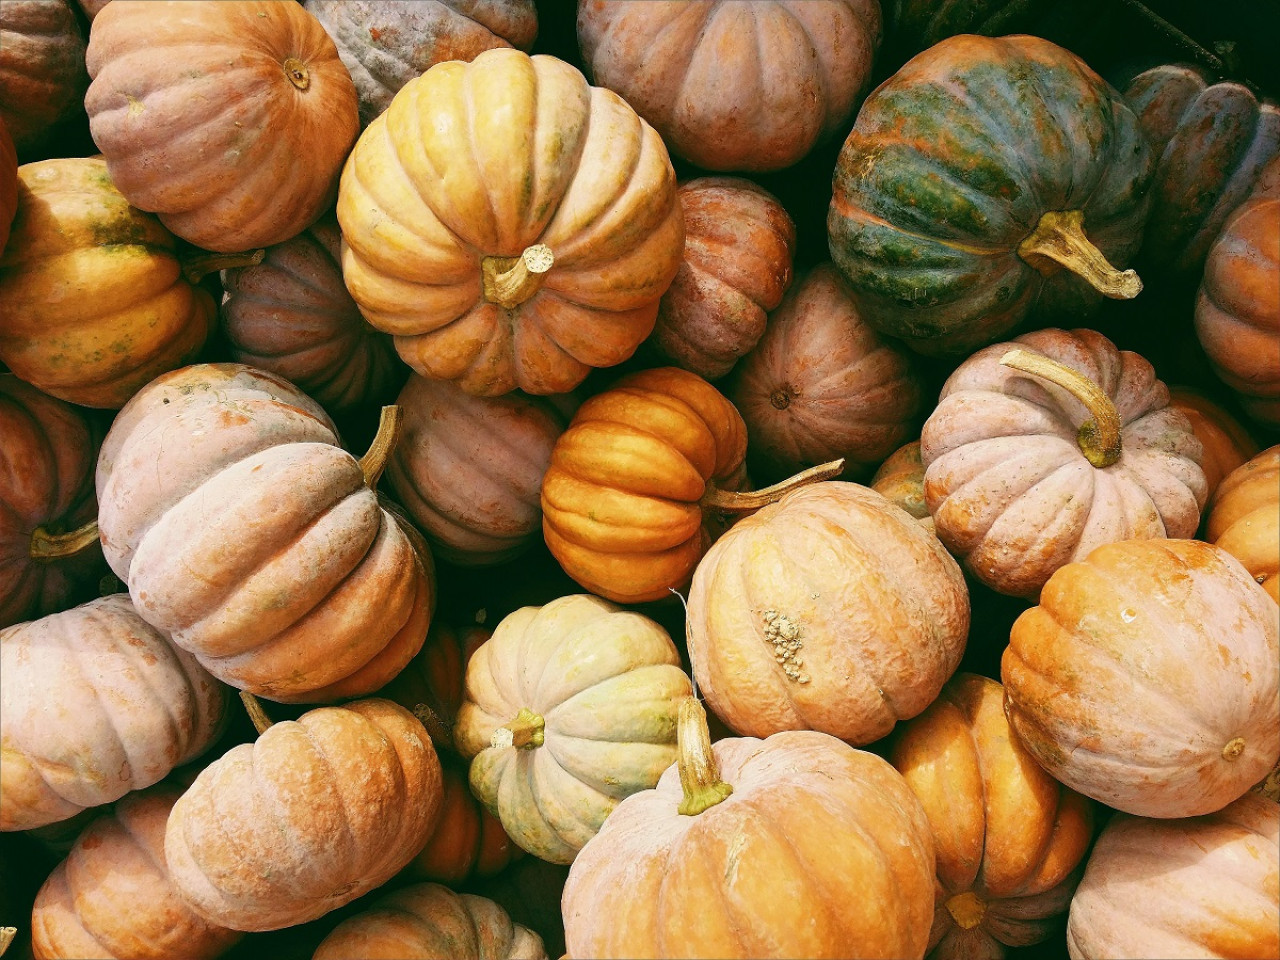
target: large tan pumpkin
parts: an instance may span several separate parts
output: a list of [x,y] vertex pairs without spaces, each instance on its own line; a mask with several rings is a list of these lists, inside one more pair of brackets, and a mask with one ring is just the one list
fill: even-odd
[[0,7],[0,115],[20,153],[28,160],[40,159],[38,150],[46,146],[55,134],[61,122],[69,119],[80,109],[88,80],[85,70],[85,42],[68,0],[6,0]]
[[1264,450],[1229,474],[1220,486],[1208,510],[1205,539],[1237,558],[1275,601],[1280,602],[1280,444]]
[[685,234],[674,172],[660,136],[613,92],[590,86],[575,68],[553,57],[494,48],[467,62],[441,62],[404,87],[358,140],[343,172],[337,211],[344,238],[343,271],[348,288],[371,324],[394,335],[400,355],[421,375],[458,381],[469,394],[496,395],[518,388],[534,394],[564,393],[580,383],[592,368],[612,366],[629,357],[654,327],[660,297],[677,273]]

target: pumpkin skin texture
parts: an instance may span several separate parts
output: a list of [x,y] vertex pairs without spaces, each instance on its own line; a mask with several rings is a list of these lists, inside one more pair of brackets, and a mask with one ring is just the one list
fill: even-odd
[[104,160],[91,158],[40,161],[20,167],[18,211],[0,268],[0,359],[17,375],[52,396],[80,405],[117,409],[152,378],[191,361],[200,352],[213,327],[217,308],[208,292],[184,279],[174,238],[157,219],[133,207],[113,185]]
[[362,695],[383,686],[409,662],[423,643],[435,602],[434,567],[370,488],[355,457],[338,447],[333,423],[314,401],[277,376],[232,363],[189,366],[152,382],[120,412],[106,438],[98,461],[99,529],[107,562],[127,587],[141,615],[198,658],[212,674],[235,687],[280,702],[318,702]]
[[548,957],[540,937],[529,929],[513,922],[505,910],[493,901],[473,894],[458,894],[439,884],[427,883],[403,888],[375,902],[370,908],[342,922],[319,945],[312,960],[398,960],[405,957],[439,957],[454,960],[544,960]]
[[614,365],[629,357],[653,329],[660,298],[678,271],[685,236],[674,171],[661,139],[616,93],[590,86],[575,68],[553,57],[494,48],[467,62],[441,62],[407,85],[361,136],[343,171],[337,211],[344,238],[343,271],[348,288],[371,324],[394,335],[400,356],[422,376],[458,381],[469,394],[492,396],[517,388],[532,394],[564,393],[578,385],[592,368]]
[[1238,208],[1210,249],[1195,309],[1195,331],[1218,376],[1239,395],[1247,414],[1269,427],[1280,426],[1280,353],[1274,348],[1280,333],[1280,195],[1272,197],[1265,194],[1256,195]]
[[159,786],[123,797],[110,814],[98,817],[82,832],[64,861],[49,875],[38,893],[32,913],[33,952],[36,960],[71,957],[126,958],[133,960],[162,960],[179,955],[196,960],[221,956],[243,935],[208,923],[183,901],[169,881],[164,855],[165,832],[170,811],[182,791],[174,787]]
[[1280,956],[1280,804],[1250,793],[1215,814],[1166,822],[1121,815],[1114,817],[1100,835],[1072,904],[1067,931],[1067,949],[1073,960],[1098,958],[1191,957],[1253,958]]
[[930,958],[1003,957],[1004,945],[1025,946],[1046,941],[1056,930],[1077,883],[1093,830],[1093,803],[1053,781],[1011,734],[1003,710],[1003,688],[994,680],[968,673],[955,676],[925,712],[901,726],[888,757],[923,805],[933,832],[939,886],[929,953]]
[[[1046,40],[1025,36],[994,38],[957,35],[913,58],[868,97],[837,159],[827,223],[831,257],[850,282],[865,320],[881,331],[903,339],[915,350],[933,355],[962,353],[995,340],[1027,318],[1080,317],[1098,304],[1100,288],[1111,296],[1132,297],[1141,286],[1134,274],[1120,274],[1109,264],[1127,262],[1138,250],[1149,209],[1154,160],[1135,115],[1114,90],[1074,55]],[[1019,253],[1048,215],[1083,212],[1082,238],[1110,263],[1092,261],[1095,279],[1088,283],[1044,252]]]
[[584,61],[597,82],[621,94],[660,133],[673,152],[703,169],[718,171],[765,171],[783,169],[799,161],[820,141],[842,129],[854,111],[869,80],[873,58],[883,35],[879,0],[835,0],[821,3],[771,2],[680,2],[657,5],[634,0],[579,0],[577,30]]
[[[922,428],[921,447],[926,501],[940,539],[979,580],[1002,594],[1034,598],[1053,572],[1064,564],[1084,558],[1100,544],[1122,539],[1194,537],[1208,492],[1199,462],[1203,449],[1184,416],[1168,406],[1168,391],[1144,357],[1119,349],[1095,331],[1047,329],[1026,334],[1013,341],[984,348],[962,363],[943,386],[939,403]],[[1078,396],[1036,375],[1019,372],[999,362],[1011,349],[1020,346],[1083,374],[1109,397],[1119,421],[1118,460],[1107,467],[1096,466],[1077,435],[1084,422],[1094,422]]]
[[537,35],[537,15],[533,0],[503,0],[484,2],[457,0],[306,0],[304,7],[319,20],[334,41],[341,59],[353,78],[359,98],[359,114],[362,127],[384,112],[399,89],[437,63],[452,60],[470,61],[486,49],[514,46],[528,51]]
[[343,283],[340,262],[341,235],[335,219],[327,215],[293,238],[268,249],[261,264],[222,270],[224,296],[219,315],[235,361],[284,376],[335,414],[389,402],[403,382],[405,370],[396,355],[390,338],[367,325]]
[[11,227],[17,208],[17,171],[18,167],[15,146],[1,115],[0,117],[0,254],[2,254],[9,238]]
[[1263,451],[1235,470],[1224,480],[1208,509],[1205,539],[1235,557],[1273,599],[1280,603],[1280,444]]
[[296,235],[333,205],[340,169],[359,132],[356,91],[331,39],[317,20],[297,4],[247,0],[230,3],[205,0],[114,0],[95,17],[86,58],[91,82],[85,98],[93,139],[105,156],[114,182],[134,206],[156,213],[173,233],[204,249],[228,252],[278,244]]
[[1236,560],[1222,550],[1197,540],[1126,540],[1099,547],[1083,560],[1063,567],[1048,581],[1037,605],[1018,617],[1000,664],[1010,727],[1039,764],[1064,785],[1124,812],[1156,818],[1190,817],[1219,810],[1264,778],[1280,758],[1280,640],[1276,606]]
[[734,732],[759,737],[788,729],[818,729],[858,746],[887,735],[898,721],[922,712],[961,662],[969,625],[968,593],[960,569],[938,541],[899,508],[869,489],[845,482],[823,482],[796,490],[734,525],[709,551],[695,572],[688,600],[688,641],[695,680],[708,705]]
[[209,921],[244,932],[273,930],[318,918],[388,881],[422,847],[439,813],[441,786],[440,762],[425,729],[405,708],[384,699],[371,698],[305,712],[297,721],[275,722],[251,744],[240,744],[206,767],[175,805],[168,821],[164,848],[173,883],[183,898]]
[[6,0],[0,13],[0,114],[20,154],[26,158],[47,143],[56,126],[79,111],[88,81],[85,68],[86,44],[67,0]]
[[920,451],[920,443],[917,439],[906,444],[889,456],[879,467],[869,483],[869,487],[906,511],[931,533],[935,533],[935,525],[925,502],[924,491],[924,468]]
[[1224,478],[1259,452],[1259,446],[1244,426],[1222,407],[1204,394],[1191,387],[1170,387],[1170,406],[1181,411],[1188,419],[1203,448],[1201,466],[1206,478],[1207,494],[1210,501]]
[[1168,63],[1137,74],[1124,91],[1124,97],[1136,113],[1157,157],[1153,204],[1142,254],[1144,262],[1183,273],[1199,272],[1210,247],[1230,214],[1249,194],[1266,163],[1280,152],[1280,107],[1259,99],[1246,86],[1233,82],[1210,83],[1205,72],[1194,66]]
[[813,465],[844,457],[846,478],[862,477],[913,433],[923,402],[923,385],[907,350],[882,336],[864,320],[845,281],[831,264],[824,262],[798,281],[769,320],[768,328],[751,353],[741,362],[728,394],[747,424],[752,469],[769,481]]
[[0,767],[0,830],[25,830],[68,819],[86,808],[112,802],[130,791],[152,786],[177,766],[205,751],[221,732],[226,706],[226,691],[186,653],[174,647],[137,615],[125,594],[115,594],[66,611],[0,630],[3,763]]
[[675,760],[675,728],[679,702],[691,692],[674,643],[656,622],[589,595],[572,595],[539,607],[523,607],[504,619],[468,663],[465,698],[453,732],[459,752],[471,761],[471,789],[521,848],[552,863],[570,863],[624,797],[651,787]]

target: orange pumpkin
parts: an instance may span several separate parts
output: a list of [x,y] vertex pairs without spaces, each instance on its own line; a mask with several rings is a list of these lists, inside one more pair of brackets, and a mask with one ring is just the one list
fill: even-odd
[[612,366],[629,357],[653,329],[660,297],[677,273],[685,234],[673,170],[662,140],[617,94],[590,86],[575,68],[553,57],[494,48],[470,62],[441,62],[405,86],[361,136],[343,171],[337,211],[344,238],[343,272],[349,290],[372,325],[393,334],[401,357],[423,376],[458,381],[469,394],[497,395],[519,388],[534,394],[564,393],[580,383],[592,368]]
[[1188,419],[1203,448],[1201,467],[1206,476],[1207,496],[1210,500],[1224,478],[1259,451],[1258,445],[1244,426],[1222,407],[1203,393],[1189,387],[1170,387],[1170,407],[1181,411]]
[[85,71],[86,45],[68,0],[6,0],[0,11],[0,115],[18,149],[25,157],[50,141],[60,123],[74,115],[80,108],[88,80]]
[[18,167],[15,147],[1,114],[0,117],[0,254],[2,254],[8,239],[17,207],[17,171]]
[[449,625],[436,620],[432,624],[421,649],[403,670],[378,691],[378,695],[398,703],[413,712],[428,728],[437,746],[453,749],[452,728],[463,700],[466,667],[475,651],[490,638],[492,631],[477,627],[456,630]]
[[935,525],[926,505],[924,493],[924,468],[920,451],[920,442],[916,440],[908,443],[898,449],[883,462],[871,479],[869,487],[879,493],[914,517],[930,532],[935,532]]
[[1205,538],[1237,559],[1274,600],[1280,603],[1280,444],[1261,452],[1228,475],[1208,509]]

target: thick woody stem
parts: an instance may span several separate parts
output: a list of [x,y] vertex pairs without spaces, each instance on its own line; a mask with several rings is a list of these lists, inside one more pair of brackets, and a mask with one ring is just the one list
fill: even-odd
[[512,747],[519,749],[530,749],[542,746],[544,742],[544,719],[527,708],[521,708],[515,719],[495,731],[491,738],[491,746],[498,748]]
[[1142,283],[1134,269],[1122,271],[1115,268],[1087,237],[1083,227],[1083,212],[1079,210],[1051,211],[1044,214],[1033,232],[1024,239],[1018,248],[1019,257],[1044,274],[1056,269],[1051,263],[1066,268],[1083,279],[1105,296],[1114,299],[1133,299],[1142,289]]
[[450,726],[432,707],[425,703],[416,703],[411,712],[427,730],[430,738],[436,746],[456,750]]
[[193,284],[199,283],[205,276],[216,271],[260,265],[266,254],[265,248],[247,252],[224,254],[203,252],[180,257],[182,272],[187,281]]
[[696,698],[690,697],[682,701],[679,710],[677,732],[678,770],[683,790],[683,798],[678,807],[678,814],[694,816],[727,799],[733,792],[732,786],[721,780],[712,748],[705,710]]
[[246,691],[240,691],[240,698],[250,719],[259,735],[263,734],[274,723],[265,712],[258,699],[252,694]]
[[709,482],[700,503],[703,508],[711,508],[728,512],[740,512],[758,509],[776,501],[791,491],[810,484],[831,479],[839,475],[844,469],[844,458],[809,468],[787,479],[757,491],[742,492],[722,490]]
[[485,298],[507,309],[512,309],[528,300],[540,289],[546,274],[554,264],[554,256],[550,248],[544,244],[535,244],[525,249],[519,257],[485,257],[482,262],[482,285]]
[[99,541],[98,525],[96,519],[75,530],[60,534],[49,533],[44,527],[38,527],[32,534],[29,549],[29,555],[32,559],[43,560],[59,559],[74,556]]
[[0,927],[0,956],[3,956],[15,938],[17,933],[17,927],[7,926],[9,927]]
[[1104,468],[1114,464],[1120,457],[1122,451],[1120,418],[1112,400],[1096,383],[1070,367],[1042,355],[1016,348],[1003,355],[999,362],[1014,369],[1051,382],[1067,390],[1086,407],[1093,419],[1082,424],[1077,432],[1077,442],[1086,459],[1095,467]]
[[392,405],[382,408],[377,432],[367,452],[360,458],[359,463],[366,485],[372,489],[376,487],[391,453],[399,439],[401,420],[401,410],[398,406]]

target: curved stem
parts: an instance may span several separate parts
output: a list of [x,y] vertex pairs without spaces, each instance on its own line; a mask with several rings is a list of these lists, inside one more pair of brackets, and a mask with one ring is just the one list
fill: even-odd
[[210,273],[217,271],[258,265],[262,263],[266,253],[265,248],[248,252],[225,254],[202,251],[189,255],[180,256],[181,269],[185,278],[192,284],[198,283]]
[[96,519],[81,527],[66,533],[58,534],[49,533],[44,527],[38,527],[32,534],[29,549],[29,556],[34,559],[43,560],[59,559],[74,556],[99,541],[98,525]]
[[505,748],[530,749],[543,746],[544,740],[544,719],[527,708],[521,708],[515,719],[495,731],[491,738],[491,746],[495,748]]
[[242,690],[239,695],[249,717],[259,735],[263,734],[272,726],[273,722],[262,707],[260,702],[253,694]]
[[732,786],[721,780],[711,743],[705,710],[697,699],[688,696],[680,705],[677,730],[678,770],[683,790],[683,797],[678,807],[678,814],[695,816],[728,798],[733,792]]
[[440,716],[438,712],[426,703],[416,703],[411,712],[421,722],[428,732],[430,739],[439,747],[456,750],[450,725]]
[[544,244],[535,244],[525,249],[519,257],[485,257],[482,262],[482,285],[485,298],[507,309],[511,309],[527,301],[540,289],[546,274],[554,264],[554,256],[550,248]]
[[1120,418],[1112,400],[1097,384],[1077,371],[1055,360],[1020,348],[1016,348],[1007,352],[999,361],[1003,365],[1048,381],[1066,389],[1085,406],[1094,419],[1080,425],[1077,435],[1077,442],[1086,459],[1095,467],[1104,468],[1114,464],[1120,457],[1122,451]]
[[712,508],[728,512],[755,510],[774,502],[793,490],[814,483],[831,479],[843,472],[845,462],[843,458],[809,468],[787,479],[757,491],[742,492],[721,490],[709,482],[700,503],[703,508]]
[[1122,271],[1115,268],[1084,233],[1082,210],[1046,212],[1041,218],[1035,230],[1022,241],[1018,248],[1019,257],[1046,275],[1061,266],[1076,274],[1105,296],[1114,299],[1133,299],[1142,289],[1142,283],[1134,269]]
[[15,938],[17,933],[17,927],[8,926],[6,927],[0,927],[0,956],[3,956]]
[[398,406],[390,405],[382,408],[377,432],[367,452],[360,458],[359,463],[366,485],[372,489],[376,487],[392,451],[398,441],[401,422],[401,410]]

